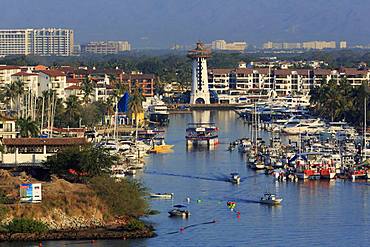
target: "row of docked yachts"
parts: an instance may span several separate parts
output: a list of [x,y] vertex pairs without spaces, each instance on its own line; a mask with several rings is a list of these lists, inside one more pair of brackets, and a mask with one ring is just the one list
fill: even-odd
[[266,170],[266,174],[274,174],[278,180],[283,180],[288,179],[292,180],[305,179],[325,179],[342,178],[363,179],[370,178],[370,166],[366,159],[367,155],[367,149],[362,147],[361,140],[358,135],[347,134],[343,136],[332,133],[331,135],[312,134],[301,135],[297,142],[289,142],[284,145],[281,141],[281,135],[274,134],[269,144],[265,143],[260,137],[256,140],[252,140],[248,138],[243,138],[229,144],[229,151],[236,149],[246,157],[246,164],[251,168],[257,170]]
[[113,177],[120,178],[124,177],[126,175],[135,175],[136,170],[143,169],[145,164],[144,158],[150,153],[167,153],[172,151],[173,145],[169,145],[165,143],[164,138],[164,131],[156,129],[148,129],[146,130],[142,130],[137,132],[137,137],[133,137],[132,135],[126,136],[121,136],[114,138],[102,138],[98,141],[96,141],[95,145],[109,151],[110,154],[118,157],[118,161],[116,163],[112,168]]

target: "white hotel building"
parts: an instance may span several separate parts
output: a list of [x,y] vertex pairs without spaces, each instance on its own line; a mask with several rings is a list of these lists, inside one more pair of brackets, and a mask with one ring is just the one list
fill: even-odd
[[62,56],[69,56],[73,54],[74,40],[74,33],[72,29],[49,28],[44,28],[40,29],[0,29],[0,56],[15,55],[34,55],[47,56],[51,55]]

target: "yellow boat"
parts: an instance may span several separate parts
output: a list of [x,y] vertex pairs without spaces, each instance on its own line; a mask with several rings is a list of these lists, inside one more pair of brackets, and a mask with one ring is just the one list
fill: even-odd
[[156,145],[149,151],[152,153],[168,153],[173,152],[172,147],[173,149],[174,145],[170,145],[165,144],[161,145]]

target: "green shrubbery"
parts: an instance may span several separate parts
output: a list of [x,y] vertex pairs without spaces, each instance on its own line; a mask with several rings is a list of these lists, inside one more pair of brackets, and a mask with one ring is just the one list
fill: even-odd
[[0,204],[10,204],[14,203],[15,200],[6,196],[4,192],[0,190]]
[[146,225],[141,221],[137,219],[132,219],[125,227],[126,230],[130,231],[141,230],[145,229]]
[[89,145],[82,147],[72,147],[61,150],[55,155],[51,156],[44,164],[46,167],[50,169],[50,172],[70,181],[75,182],[75,181],[80,182],[85,181],[89,178],[102,175],[110,172],[111,167],[117,159],[117,157],[112,155],[106,150],[102,148]]
[[96,177],[90,180],[90,186],[104,202],[108,205],[111,212],[114,216],[131,216],[136,217],[146,215],[149,210],[149,206],[147,202],[144,197],[147,193],[145,188],[143,188],[141,184],[135,181],[124,179],[118,182],[114,179],[107,176],[103,176],[99,177]]
[[48,231],[48,226],[42,222],[31,219],[21,218],[14,218],[9,224],[2,226],[2,230],[7,232],[14,233],[42,233]]

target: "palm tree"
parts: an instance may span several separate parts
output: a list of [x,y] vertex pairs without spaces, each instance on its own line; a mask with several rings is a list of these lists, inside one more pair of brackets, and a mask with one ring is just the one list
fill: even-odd
[[38,135],[40,131],[39,130],[38,123],[37,125],[36,121],[32,121],[31,117],[27,117],[29,118],[19,118],[16,123],[16,124],[19,129],[21,137],[34,137]]
[[128,105],[129,111],[130,112],[134,114],[135,118],[136,137],[137,140],[138,117],[138,113],[142,112],[143,110],[142,101],[143,103],[144,98],[138,88],[139,87],[135,87],[134,90],[133,94],[130,97]]
[[81,87],[81,88],[84,94],[83,99],[84,103],[87,104],[90,102],[90,95],[92,95],[93,90],[93,86],[91,80],[87,77],[86,76],[82,82]]
[[65,103],[66,103],[66,108],[65,113],[67,124],[71,126],[69,127],[77,127],[80,119],[81,106],[79,101],[77,97],[73,95],[72,95],[68,97]]
[[21,98],[23,95],[25,90],[24,89],[24,82],[20,80],[18,80],[12,83],[14,83],[14,88],[15,92],[14,90],[15,95],[17,98],[17,114],[19,117],[19,113],[21,106],[20,108],[21,102]]
[[10,103],[10,109],[13,110],[13,106],[15,103],[14,98],[15,100],[16,95],[15,93],[16,89],[15,88],[15,84],[13,83],[9,84],[6,84],[2,89],[0,95],[0,100],[9,106]]

